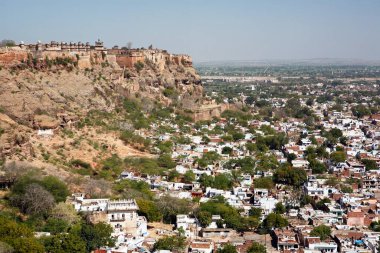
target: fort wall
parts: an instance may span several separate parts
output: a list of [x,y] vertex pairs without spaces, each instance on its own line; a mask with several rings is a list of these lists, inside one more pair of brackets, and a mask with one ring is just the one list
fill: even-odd
[[22,50],[3,50],[5,51],[0,51],[0,65],[5,65],[3,66],[19,64],[20,63],[27,60],[28,54],[26,51]]
[[58,43],[53,41],[49,44],[44,44],[40,43],[26,45],[22,43],[22,44],[12,47],[0,48],[0,64],[4,66],[13,66],[24,63],[30,58],[42,61],[47,59],[52,60],[59,58],[70,58],[73,62],[77,62],[77,64],[80,69],[91,68],[95,64],[101,64],[106,62],[115,67],[130,68],[134,68],[137,62],[152,64],[161,71],[164,69],[167,64],[173,64],[185,67],[192,67],[192,60],[190,56],[186,55],[176,55],[168,53],[166,50],[152,49],[107,49],[103,47],[103,43],[99,41],[95,42],[94,47],[88,43],[85,44],[80,42],[76,43]]

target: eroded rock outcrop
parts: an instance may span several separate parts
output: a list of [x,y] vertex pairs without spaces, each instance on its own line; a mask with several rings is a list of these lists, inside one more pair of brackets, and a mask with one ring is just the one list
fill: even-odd
[[144,107],[154,107],[157,102],[166,105],[172,105],[185,111],[196,120],[209,119],[220,114],[224,109],[221,105],[204,102],[203,89],[200,78],[193,67],[191,57],[187,55],[175,55],[159,49],[112,49],[108,50],[98,43],[93,46],[81,43],[65,44],[52,43],[48,45],[37,44],[33,45],[21,45],[10,48],[0,48],[0,108],[3,116],[0,120],[0,126],[5,132],[0,138],[1,149],[0,154],[7,154],[14,152],[35,153],[28,143],[30,133],[37,130],[50,129],[58,129],[73,124],[93,110],[110,112],[119,107],[125,98],[138,98],[144,101]]

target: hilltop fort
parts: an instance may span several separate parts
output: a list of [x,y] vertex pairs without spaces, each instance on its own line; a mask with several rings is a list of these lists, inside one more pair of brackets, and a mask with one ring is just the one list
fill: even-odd
[[92,46],[89,42],[83,43],[82,42],[74,43],[60,42],[52,41],[46,44],[39,42],[35,44],[26,44],[22,42],[18,45],[10,47],[0,48],[0,65],[10,66],[14,66],[25,63],[29,61],[42,62],[48,60],[53,60],[59,58],[71,59],[80,69],[90,68],[96,64],[107,63],[113,65],[117,64],[120,67],[133,68],[136,63],[149,61],[158,66],[160,70],[164,69],[165,65],[174,64],[187,67],[192,67],[192,60],[190,56],[182,54],[171,54],[164,50],[150,48],[148,49],[136,49],[120,48],[116,45],[111,49],[107,49],[104,45],[102,41],[98,40]]
[[22,145],[29,142],[30,130],[42,131],[69,127],[76,124],[92,112],[102,112],[109,113],[116,112],[122,107],[125,100],[137,100],[144,105],[143,111],[149,112],[159,107],[170,107],[196,120],[210,119],[215,116],[219,116],[223,110],[223,106],[204,96],[200,77],[192,65],[192,58],[187,55],[170,54],[166,50],[156,49],[152,47],[136,49],[114,47],[108,50],[99,39],[93,44],[80,42],[76,43],[57,42],[29,44],[22,43],[8,47],[0,47],[0,123],[0,127],[6,131],[0,138],[0,155],[14,153],[15,141],[24,147],[23,153],[29,154],[30,145]]

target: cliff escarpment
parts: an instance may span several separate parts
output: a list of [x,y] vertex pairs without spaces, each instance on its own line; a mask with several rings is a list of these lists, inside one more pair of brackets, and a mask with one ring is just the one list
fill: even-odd
[[66,114],[74,116],[80,116],[93,109],[109,111],[117,108],[123,98],[137,97],[147,100],[154,101],[167,105],[174,105],[180,108],[195,108],[201,106],[203,89],[198,75],[192,66],[191,57],[183,55],[173,55],[161,50],[121,50],[78,52],[54,51],[31,51],[19,49],[0,51],[0,63],[2,67],[0,71],[0,105],[3,111],[16,122],[31,127],[41,127],[35,119],[36,115],[43,114],[59,120],[58,114]]
[[124,129],[129,129],[135,119],[124,117],[125,109],[125,101],[138,101],[145,118],[158,108],[170,107],[176,112],[189,116],[196,120],[209,118],[220,115],[222,108],[206,101],[203,96],[203,88],[199,77],[192,65],[191,57],[186,55],[173,55],[164,50],[152,49],[105,49],[99,45],[94,48],[88,46],[63,44],[59,47],[53,44],[41,48],[41,45],[31,46],[22,45],[11,48],[0,48],[0,159],[15,160],[25,160],[35,163],[39,167],[53,164],[65,167],[71,167],[70,162],[80,159],[96,169],[103,158],[116,153],[119,157],[134,156],[152,156],[142,143],[125,143],[120,135]]

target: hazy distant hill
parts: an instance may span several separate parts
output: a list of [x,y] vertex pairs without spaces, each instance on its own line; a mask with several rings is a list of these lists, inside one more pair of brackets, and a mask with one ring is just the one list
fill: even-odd
[[366,60],[356,59],[322,58],[315,58],[313,59],[284,60],[279,59],[277,60],[254,60],[250,61],[238,60],[213,61],[196,62],[193,64],[197,67],[198,66],[235,66],[233,67],[242,66],[269,66],[267,65],[273,66],[296,65],[312,65],[316,66],[331,65],[371,65],[380,66],[380,60]]

